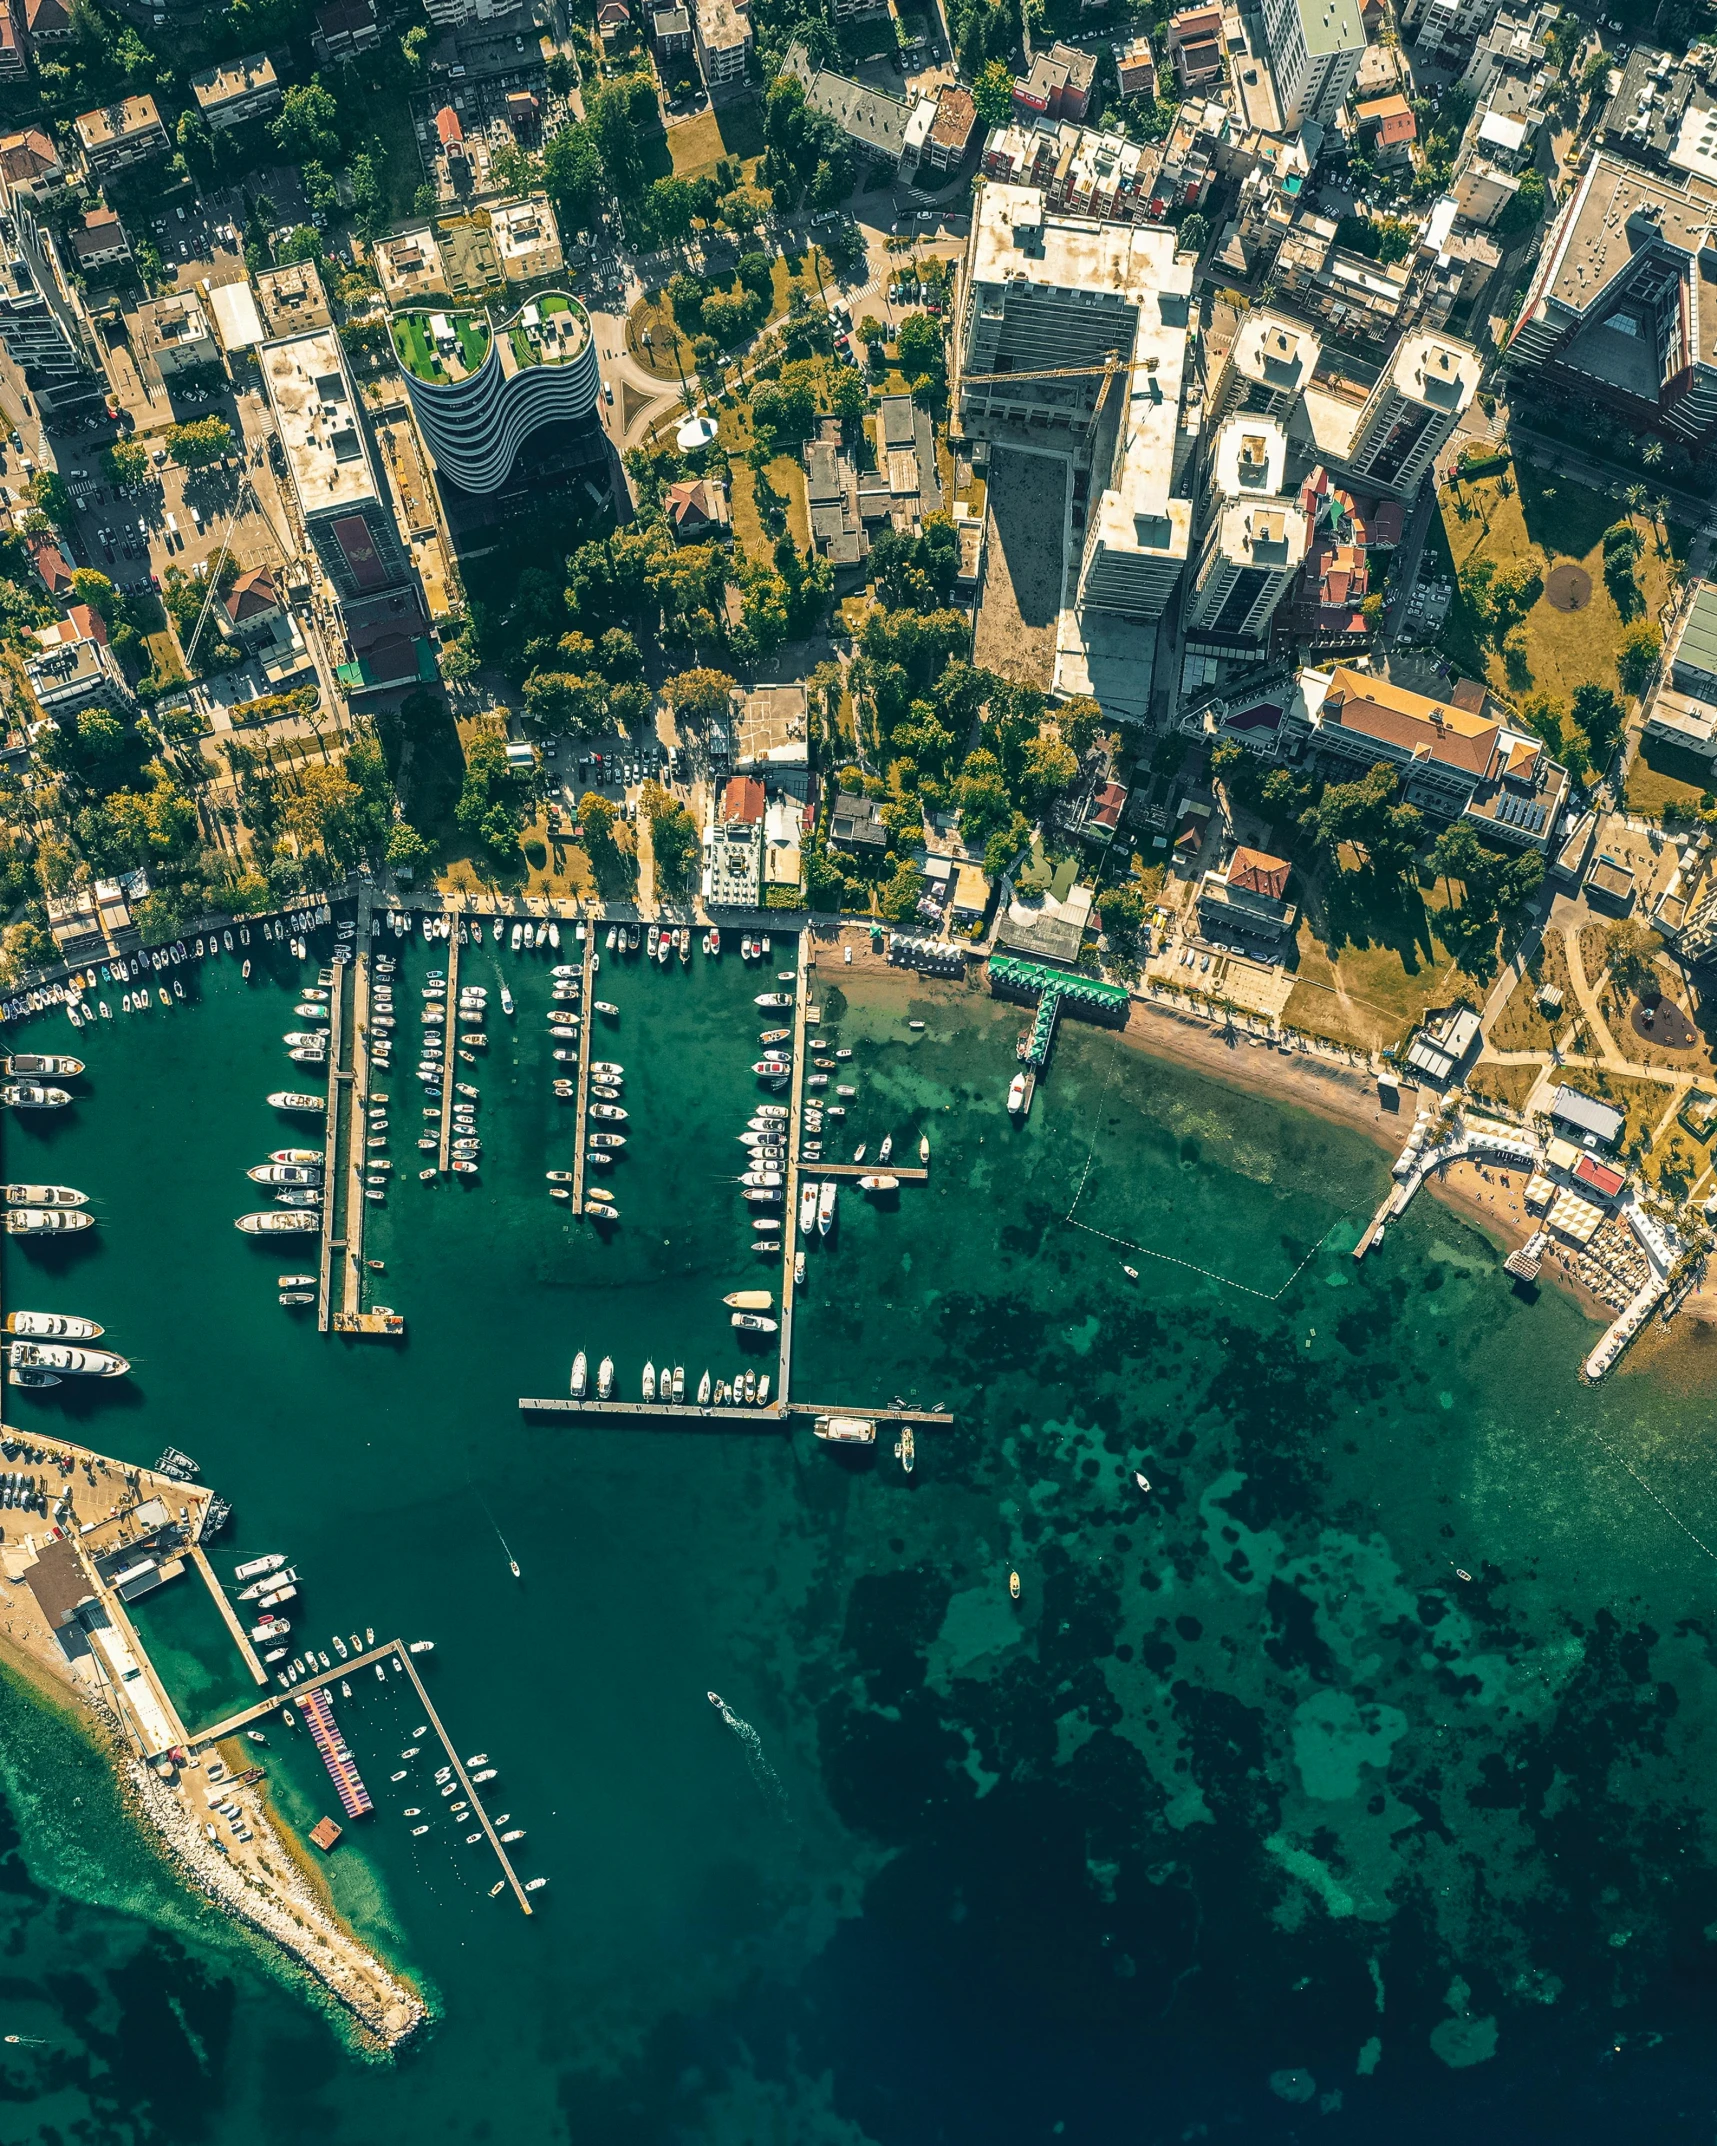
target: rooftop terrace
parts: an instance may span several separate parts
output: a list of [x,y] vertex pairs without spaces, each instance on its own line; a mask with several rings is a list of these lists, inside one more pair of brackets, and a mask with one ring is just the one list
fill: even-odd
[[394,347],[400,363],[415,379],[436,386],[458,385],[476,374],[498,342],[503,373],[508,376],[539,364],[566,364],[581,356],[591,338],[588,318],[582,306],[562,292],[547,292],[525,303],[511,318],[496,324],[486,308],[445,309],[414,308],[393,314],[391,324]]

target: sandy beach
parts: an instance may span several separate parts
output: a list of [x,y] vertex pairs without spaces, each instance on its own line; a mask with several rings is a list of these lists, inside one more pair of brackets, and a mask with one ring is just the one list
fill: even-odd
[[[1123,1039],[1137,1049],[1206,1074],[1240,1090],[1302,1108],[1363,1134],[1392,1157],[1400,1151],[1422,1104],[1435,1105],[1441,1098],[1404,1083],[1388,1103],[1371,1073],[1306,1052],[1283,1052],[1240,1030],[1227,1030],[1157,1003],[1134,998]],[[1523,1245],[1538,1224],[1524,1209],[1522,1174],[1460,1161],[1427,1181],[1426,1191],[1473,1220],[1505,1254]],[[887,974],[909,985],[915,974],[888,962],[863,925],[842,925],[817,931],[817,977],[824,987],[846,973]],[[1566,1292],[1601,1331],[1616,1315],[1579,1277],[1562,1251],[1546,1253],[1539,1280]],[[1717,1324],[1717,1276],[1709,1275],[1681,1304],[1676,1317],[1700,1324]]]

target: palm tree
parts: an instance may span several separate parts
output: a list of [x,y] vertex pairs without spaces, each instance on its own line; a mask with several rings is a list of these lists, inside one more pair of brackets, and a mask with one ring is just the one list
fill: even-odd
[[1656,468],[1663,462],[1665,450],[1663,442],[1656,438],[1649,438],[1643,444],[1641,451],[1641,459],[1648,468]]
[[1514,483],[1509,474],[1505,471],[1498,476],[1495,482],[1495,488],[1499,498],[1506,500],[1513,495],[1515,488]]
[[1644,485],[1635,483],[1626,487],[1621,494],[1622,500],[1630,515],[1636,514],[1643,510],[1646,503],[1647,495]]

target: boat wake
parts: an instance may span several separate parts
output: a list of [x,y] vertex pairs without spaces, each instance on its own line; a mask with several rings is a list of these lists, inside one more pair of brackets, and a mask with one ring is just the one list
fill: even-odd
[[736,1714],[718,1694],[710,1690],[706,1696],[744,1748],[749,1769],[760,1792],[782,1817],[787,1817],[787,1798],[783,1785],[766,1757],[758,1733],[752,1725]]

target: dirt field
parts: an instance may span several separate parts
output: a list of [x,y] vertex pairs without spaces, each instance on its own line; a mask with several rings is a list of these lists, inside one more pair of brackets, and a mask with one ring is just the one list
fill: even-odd
[[976,626],[975,661],[1004,677],[1048,689],[1053,676],[1057,618],[1061,599],[1067,468],[1061,460],[1019,450],[992,448],[988,476],[989,521],[983,595]]

